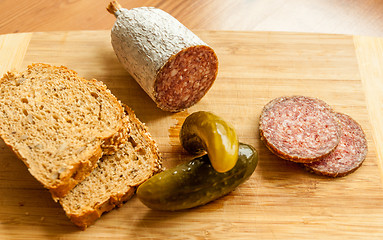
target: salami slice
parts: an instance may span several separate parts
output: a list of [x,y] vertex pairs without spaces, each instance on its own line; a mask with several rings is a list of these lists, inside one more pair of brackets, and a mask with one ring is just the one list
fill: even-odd
[[367,141],[364,133],[360,125],[348,115],[341,113],[336,113],[335,116],[339,119],[342,132],[339,144],[333,152],[329,155],[323,159],[319,161],[311,163],[305,165],[308,169],[318,174],[323,175],[334,177],[341,177],[353,172],[361,166],[363,162],[366,157],[368,149],[367,145]]
[[267,147],[276,155],[284,159],[296,162],[307,163],[319,160],[332,152],[338,144],[340,139],[340,128],[338,123],[330,106],[323,101],[315,98],[300,96],[293,96],[289,97],[280,97],[269,102],[264,108],[261,114],[259,127],[261,138]]
[[171,15],[159,9],[151,7],[144,7],[129,9],[122,8],[118,3],[114,1],[107,7],[108,11],[116,16],[116,21],[111,32],[111,42],[114,50],[119,60],[124,67],[161,109],[168,111],[175,112],[183,110],[197,103],[207,92],[215,81],[218,71],[218,59],[213,49]]

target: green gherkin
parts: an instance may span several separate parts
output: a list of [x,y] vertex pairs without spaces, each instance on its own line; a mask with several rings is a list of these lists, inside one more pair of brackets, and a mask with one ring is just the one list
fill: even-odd
[[255,149],[251,146],[246,144],[239,143],[238,159],[235,166],[229,171],[222,173],[218,172],[213,168],[208,156],[206,155],[199,157],[158,174],[149,179],[138,188],[137,193],[138,197],[147,207],[158,210],[179,210],[191,208],[205,204],[229,193],[251,176],[257,166],[258,160],[258,155]]
[[185,149],[192,154],[200,154],[206,151],[213,167],[217,172],[224,172],[228,171],[234,167],[237,161],[238,149],[239,144],[236,132],[232,126],[221,118],[212,113],[204,111],[200,111],[193,113],[186,118],[182,126],[180,133],[180,141],[184,149]]

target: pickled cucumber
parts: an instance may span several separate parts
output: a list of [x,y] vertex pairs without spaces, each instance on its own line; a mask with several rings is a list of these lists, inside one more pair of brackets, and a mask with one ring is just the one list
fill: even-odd
[[251,176],[257,166],[258,160],[258,155],[255,149],[251,146],[246,144],[239,143],[238,160],[233,169],[224,173],[220,173],[214,170],[207,154],[160,173],[154,176],[138,187],[137,196],[147,207],[158,210],[169,210],[171,211],[191,208],[205,204],[229,193]]
[[235,130],[231,125],[212,113],[203,111],[199,111],[188,116],[183,123],[180,133],[180,141],[183,148],[192,154],[200,154],[206,151],[214,169],[219,172],[224,172],[228,171],[234,167],[236,163],[238,155],[238,148],[239,142]]

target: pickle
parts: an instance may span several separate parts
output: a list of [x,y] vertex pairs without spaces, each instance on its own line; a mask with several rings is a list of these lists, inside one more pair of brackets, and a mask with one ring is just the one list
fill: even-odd
[[206,151],[214,169],[219,172],[224,172],[228,171],[234,167],[236,163],[238,154],[238,148],[239,142],[234,128],[228,123],[221,118],[209,112],[199,111],[188,116],[183,123],[180,133],[180,141],[183,148],[192,154],[200,154]]
[[196,207],[205,204],[229,193],[251,176],[257,166],[258,160],[258,155],[255,149],[251,146],[246,144],[239,143],[238,160],[234,168],[228,172],[220,173],[214,170],[207,154],[201,157],[197,157],[186,163],[181,164],[173,168],[160,173],[152,177],[144,183],[139,186],[137,191],[137,195],[141,202],[150,208],[157,210],[167,210],[172,211],[186,209]]

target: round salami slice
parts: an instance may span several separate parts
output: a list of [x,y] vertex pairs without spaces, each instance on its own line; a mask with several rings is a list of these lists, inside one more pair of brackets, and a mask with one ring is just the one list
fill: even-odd
[[265,106],[261,114],[259,127],[261,138],[269,149],[278,156],[284,159],[296,162],[305,163],[316,161],[326,156],[332,152],[339,143],[341,133],[339,125],[330,106],[323,101],[315,98],[300,96],[293,96],[289,97],[281,97],[273,100]]
[[342,132],[339,144],[333,152],[326,157],[319,161],[307,164],[305,164],[306,168],[318,174],[323,175],[334,177],[341,177],[353,172],[361,166],[363,162],[366,157],[368,149],[367,145],[367,141],[364,133],[360,125],[348,115],[341,113],[336,113],[335,116],[339,119]]

